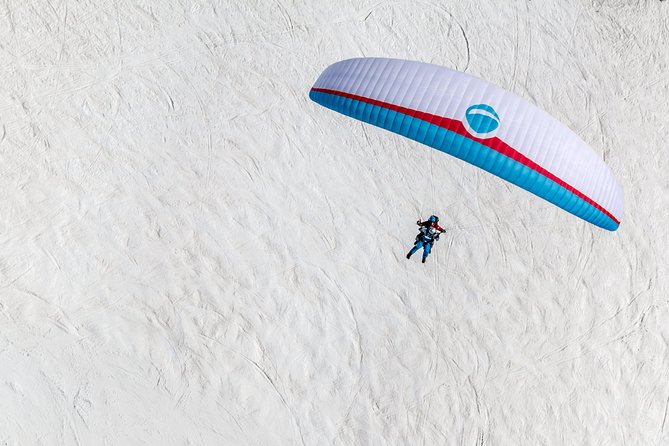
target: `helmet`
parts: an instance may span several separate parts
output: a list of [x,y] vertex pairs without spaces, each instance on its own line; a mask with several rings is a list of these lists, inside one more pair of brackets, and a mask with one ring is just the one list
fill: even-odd
[[433,215],[429,217],[428,221],[432,223],[436,223],[440,220],[439,219],[437,216]]

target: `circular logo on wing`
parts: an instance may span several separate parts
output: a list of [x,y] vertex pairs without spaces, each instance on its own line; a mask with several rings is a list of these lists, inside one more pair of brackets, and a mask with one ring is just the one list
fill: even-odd
[[466,111],[465,115],[466,119],[463,123],[469,133],[478,138],[489,138],[495,136],[495,135],[500,123],[499,117],[495,110],[490,106],[486,104],[477,104],[469,107]]

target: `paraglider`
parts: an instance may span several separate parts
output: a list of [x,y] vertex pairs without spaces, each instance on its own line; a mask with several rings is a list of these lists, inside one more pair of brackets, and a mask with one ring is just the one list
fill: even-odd
[[614,232],[619,226],[624,204],[622,188],[607,165],[573,132],[548,114],[515,95],[479,78],[440,66],[412,61],[378,58],[360,58],[342,61],[329,66],[320,76],[310,92],[310,98],[319,104],[348,116],[386,129],[452,155],[504,179],[597,226]]
[[422,263],[425,263],[434,243],[439,240],[440,233],[446,232],[438,224],[439,220],[437,216],[433,215],[423,222],[419,220],[415,223],[419,226],[419,232],[415,239],[414,246],[405,257],[409,259],[414,253],[423,248]]

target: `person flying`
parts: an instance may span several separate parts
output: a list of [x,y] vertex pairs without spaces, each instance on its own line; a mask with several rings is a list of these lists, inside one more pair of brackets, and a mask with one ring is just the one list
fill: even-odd
[[423,222],[419,221],[416,222],[419,227],[419,232],[414,243],[414,246],[406,256],[408,260],[414,253],[423,248],[422,263],[425,263],[427,258],[431,251],[432,246],[434,242],[439,240],[439,235],[446,231],[438,225],[439,218],[433,214],[429,219]]

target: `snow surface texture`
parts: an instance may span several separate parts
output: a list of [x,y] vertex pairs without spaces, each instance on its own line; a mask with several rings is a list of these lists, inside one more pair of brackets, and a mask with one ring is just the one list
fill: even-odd
[[[265,2],[9,0],[0,5],[0,171],[2,217],[0,221],[0,444],[219,445],[669,445],[669,285],[668,281],[669,157],[669,3],[656,1],[418,1]],[[332,112],[308,100],[309,89],[322,70],[335,61],[360,55],[408,58],[447,66],[484,78],[533,102],[577,132],[610,166],[626,190],[626,210],[617,233],[600,230],[522,190],[447,155]],[[403,258],[416,233],[415,219],[438,212],[447,231],[426,264]]]

